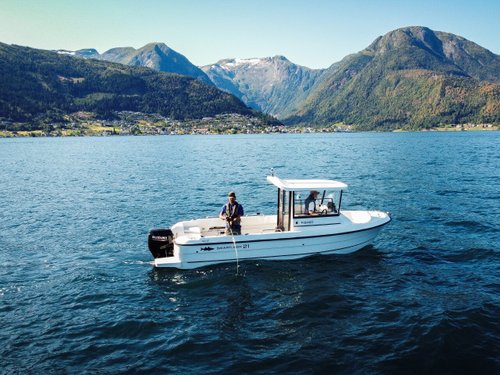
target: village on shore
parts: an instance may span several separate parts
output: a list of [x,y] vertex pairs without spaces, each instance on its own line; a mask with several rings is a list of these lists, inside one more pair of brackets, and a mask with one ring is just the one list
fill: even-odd
[[[115,113],[114,119],[108,120],[99,119],[91,112],[78,112],[64,116],[64,121],[39,123],[34,127],[24,123],[17,123],[0,118],[0,138],[13,137],[92,136],[137,135],[177,135],[198,134],[202,135],[225,134],[261,134],[284,133],[319,133],[342,132],[353,132],[353,126],[340,123],[333,124],[329,126],[317,127],[309,126],[271,125],[259,117],[236,114],[224,114],[200,119],[182,120],[176,120],[156,114],[146,114],[138,112],[123,111]],[[432,129],[436,131],[489,130],[499,130],[499,126],[492,124],[461,124],[457,125],[448,125]]]
[[157,114],[146,114],[138,112],[123,111],[114,113],[114,119],[99,119],[91,112],[78,112],[64,116],[64,121],[39,124],[32,130],[30,125],[25,123],[17,123],[0,119],[0,137],[35,137],[58,136],[101,136],[124,135],[176,135],[199,134],[203,135],[218,134],[260,134],[283,133],[331,132],[338,131],[346,132],[351,131],[351,126],[340,124],[335,126],[318,128],[314,127],[275,125],[271,125],[262,118],[237,114],[222,114],[211,117],[205,117],[201,119],[176,120]]

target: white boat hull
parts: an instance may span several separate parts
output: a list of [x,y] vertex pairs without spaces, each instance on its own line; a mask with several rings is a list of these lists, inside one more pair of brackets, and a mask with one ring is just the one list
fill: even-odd
[[178,238],[174,243],[174,256],[155,259],[154,263],[155,267],[172,267],[182,269],[190,269],[214,264],[252,260],[285,260],[296,259],[319,254],[348,254],[356,251],[370,244],[383,226],[391,220],[386,213],[374,212],[378,215],[368,223],[357,225],[341,223],[333,223],[323,226],[287,232],[252,233],[235,236],[219,236]]

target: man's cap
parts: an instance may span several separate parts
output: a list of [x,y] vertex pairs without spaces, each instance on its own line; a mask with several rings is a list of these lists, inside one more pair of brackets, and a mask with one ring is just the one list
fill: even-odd
[[228,193],[228,197],[235,197],[236,199],[236,195],[235,192],[232,191]]

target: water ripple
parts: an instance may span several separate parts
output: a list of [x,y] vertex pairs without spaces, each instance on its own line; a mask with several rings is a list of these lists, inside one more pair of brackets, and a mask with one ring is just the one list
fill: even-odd
[[[1,179],[3,203],[0,224],[0,305],[2,373],[238,373],[447,373],[499,373],[499,321],[500,201],[498,197],[500,144],[497,132],[457,134],[357,134],[242,136],[74,138],[70,139],[0,140]],[[274,213],[275,192],[264,180],[271,166],[282,177],[336,178],[351,185],[342,202],[351,209],[369,208],[392,211],[393,219],[373,244],[350,256],[318,256],[289,262],[267,261],[243,262],[236,276],[236,266],[227,264],[186,271],[153,269],[145,240],[149,228],[170,225],[181,219],[216,214],[229,190],[236,190],[247,212]],[[240,155],[229,168],[220,151]],[[311,144],[319,145],[328,152],[311,152]]]

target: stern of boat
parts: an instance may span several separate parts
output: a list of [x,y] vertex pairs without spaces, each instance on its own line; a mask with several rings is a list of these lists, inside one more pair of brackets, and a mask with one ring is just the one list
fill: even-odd
[[160,268],[173,268],[182,269],[184,268],[181,261],[177,256],[172,256],[174,257],[170,257],[156,258],[154,260],[154,266]]

